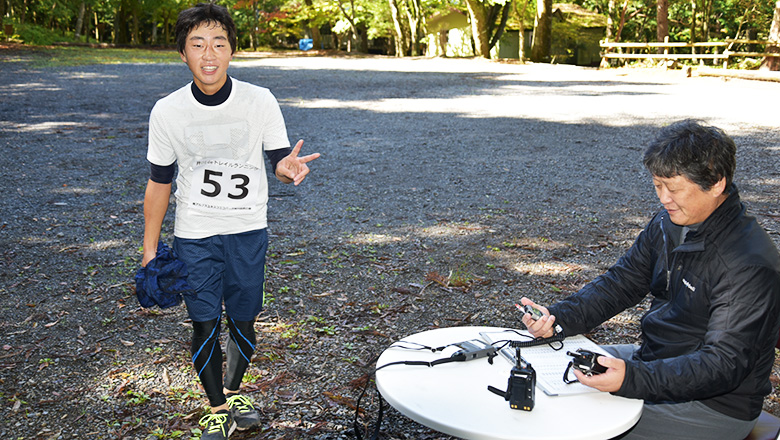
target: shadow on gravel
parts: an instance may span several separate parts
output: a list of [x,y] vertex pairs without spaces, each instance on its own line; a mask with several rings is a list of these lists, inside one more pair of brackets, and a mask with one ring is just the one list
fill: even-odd
[[[640,159],[645,143],[661,125],[688,115],[724,124],[739,146],[737,182],[752,210],[776,242],[780,242],[778,130],[747,113],[734,116],[727,105],[719,109],[701,96],[711,80],[610,73],[566,66],[509,65],[447,60],[327,59],[306,58],[235,62],[231,75],[270,88],[281,103],[291,140],[305,139],[304,152],[322,152],[306,182],[298,188],[270,182],[267,305],[257,324],[260,342],[245,384],[267,420],[262,431],[240,434],[236,438],[350,438],[355,401],[376,356],[394,340],[430,328],[460,325],[520,326],[512,304],[525,294],[544,304],[567,295],[607,268],[630,244],[658,206]],[[0,224],[0,330],[6,335],[0,356],[0,391],[7,416],[0,426],[0,435],[10,438],[189,438],[205,402],[188,364],[189,325],[183,307],[164,311],[140,309],[130,279],[139,262],[143,225],[143,194],[149,171],[145,157],[148,114],[156,100],[190,81],[183,65],[112,65],[33,70],[20,63],[1,63],[0,73],[9,80],[0,86],[0,165],[3,199]],[[642,304],[596,329],[590,336],[598,342],[634,342]],[[382,430],[388,438],[448,439],[389,410]],[[721,96],[774,102],[780,86],[719,83]],[[378,402],[367,401],[361,423],[370,423]],[[172,209],[164,228],[164,242],[172,241]],[[775,394],[768,396],[766,408],[776,412]]]

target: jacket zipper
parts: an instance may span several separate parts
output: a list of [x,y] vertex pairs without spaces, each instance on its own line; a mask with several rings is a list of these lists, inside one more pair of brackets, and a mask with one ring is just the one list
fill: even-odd
[[670,281],[671,273],[667,240],[663,224],[664,217],[662,215],[661,219],[660,226],[662,234],[664,258],[666,274],[667,279],[666,280],[666,290],[668,293],[670,286]]

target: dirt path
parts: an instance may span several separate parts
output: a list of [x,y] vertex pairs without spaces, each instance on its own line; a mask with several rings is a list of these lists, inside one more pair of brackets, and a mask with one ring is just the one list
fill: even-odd
[[[271,238],[266,308],[258,323],[260,342],[245,388],[266,414],[267,429],[236,438],[350,438],[354,402],[374,357],[394,340],[433,327],[464,325],[519,326],[512,303],[523,294],[547,303],[574,291],[610,265],[624,251],[658,205],[639,159],[645,144],[659,126],[684,117],[697,117],[724,128],[739,144],[737,181],[745,201],[776,242],[780,244],[780,127],[768,104],[780,102],[780,84],[683,76],[680,72],[602,71],[565,66],[499,64],[477,60],[309,58],[237,60],[230,69],[233,77],[271,88],[282,106],[291,140],[305,139],[304,152],[322,152],[307,183],[295,188],[272,182],[269,212]],[[0,390],[6,415],[0,423],[3,438],[188,438],[202,412],[203,397],[196,392],[188,356],[189,324],[182,308],[163,311],[139,309],[130,280],[140,258],[143,192],[148,173],[145,152],[148,113],[156,100],[190,80],[184,65],[111,65],[33,70],[25,61],[0,62],[0,166],[3,200],[0,209],[0,330],[5,336],[0,357]],[[596,342],[629,342],[637,337],[637,311],[629,311],[593,332]],[[447,439],[389,409],[383,431],[388,438]],[[765,407],[778,414],[775,393],[767,398]],[[165,224],[165,241],[172,240],[170,221]],[[369,416],[377,402],[368,402]]]

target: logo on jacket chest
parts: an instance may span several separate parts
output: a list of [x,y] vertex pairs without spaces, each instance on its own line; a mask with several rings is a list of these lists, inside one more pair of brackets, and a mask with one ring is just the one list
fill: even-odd
[[691,291],[694,292],[696,291],[696,287],[694,286],[684,278],[683,277],[682,281],[685,286]]

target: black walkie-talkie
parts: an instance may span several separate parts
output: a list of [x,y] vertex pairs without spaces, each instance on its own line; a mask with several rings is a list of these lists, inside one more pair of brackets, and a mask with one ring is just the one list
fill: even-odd
[[527,411],[532,411],[535,401],[536,375],[532,365],[524,360],[521,355],[521,350],[518,346],[516,349],[516,365],[511,369],[508,381],[508,386],[506,400],[508,400],[512,409],[517,409]]
[[536,376],[535,371],[531,365],[522,358],[520,347],[516,347],[516,363],[511,370],[506,391],[502,391],[492,386],[488,385],[488,390],[502,397],[510,403],[510,408],[519,410],[530,411],[533,409],[535,401]]

